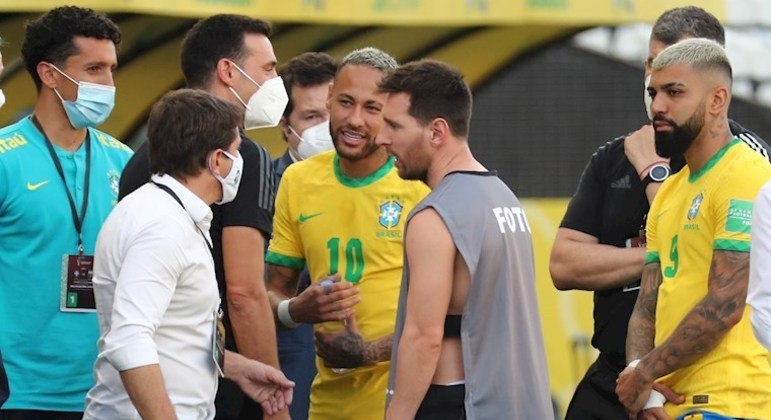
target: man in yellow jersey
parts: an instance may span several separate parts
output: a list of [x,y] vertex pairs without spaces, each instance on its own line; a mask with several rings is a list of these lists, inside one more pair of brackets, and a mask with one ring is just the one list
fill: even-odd
[[662,383],[686,398],[682,405],[666,403],[663,408],[645,412],[646,418],[667,418],[695,414],[696,418],[722,416],[741,418],[767,418],[771,412],[771,371],[767,359],[768,353],[753,336],[745,303],[748,283],[751,220],[754,200],[761,186],[771,178],[771,167],[765,159],[730,134],[727,116],[731,95],[732,70],[724,51],[717,43],[703,39],[688,39],[667,48],[653,61],[653,71],[649,91],[653,97],[652,110],[657,152],[662,158],[684,153],[687,164],[685,168],[665,182],[656,196],[647,218],[647,256],[639,296],[629,324],[626,349],[629,365],[619,376],[616,392],[632,418],[644,408],[654,382]]
[[[327,102],[330,113],[330,129],[335,149],[289,166],[284,174],[277,194],[274,233],[267,256],[269,288],[279,327],[291,328],[301,322],[316,323],[317,375],[312,385],[309,419],[383,419],[391,349],[403,261],[403,230],[408,212],[430,191],[418,181],[404,181],[398,176],[393,159],[374,141],[382,124],[382,109],[387,95],[378,91],[378,82],[398,65],[388,54],[373,48],[365,48],[350,53],[339,65]],[[294,298],[299,273],[307,264],[313,284]]]

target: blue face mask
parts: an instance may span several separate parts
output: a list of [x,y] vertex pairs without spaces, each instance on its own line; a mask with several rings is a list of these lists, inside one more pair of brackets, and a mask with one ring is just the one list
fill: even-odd
[[73,101],[64,100],[57,90],[53,89],[62,102],[64,110],[68,117],[72,126],[77,129],[89,127],[95,127],[103,123],[109,116],[114,106],[115,98],[115,87],[82,81],[78,82],[52,64],[49,64],[56,70],[72,82],[78,85],[77,99]]

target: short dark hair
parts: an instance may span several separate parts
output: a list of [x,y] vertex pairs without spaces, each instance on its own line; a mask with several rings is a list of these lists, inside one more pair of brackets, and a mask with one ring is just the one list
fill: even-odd
[[651,38],[660,42],[666,45],[673,45],[685,37],[700,38],[706,38],[718,42],[721,46],[725,46],[725,32],[723,27],[716,17],[700,7],[694,6],[686,6],[688,7],[674,8],[663,13],[657,20],[652,29]]
[[385,76],[379,84],[379,91],[386,93],[407,93],[410,97],[410,106],[407,112],[421,124],[425,125],[436,118],[442,118],[446,120],[453,135],[467,138],[470,123],[472,104],[472,97],[471,92],[462,75],[458,70],[442,62],[428,59],[424,59],[400,66],[393,72]]
[[42,83],[37,72],[37,65],[43,61],[61,65],[68,58],[80,52],[74,42],[75,37],[80,37],[111,40],[117,47],[121,41],[121,34],[116,24],[104,15],[96,12],[92,9],[73,6],[64,6],[52,9],[38,18],[26,23],[26,32],[21,51],[24,63],[34,82],[37,89],[41,88]]
[[181,89],[165,94],[153,107],[148,118],[148,141],[151,172],[181,177],[197,175],[202,169],[207,167],[206,159],[211,152],[218,149],[227,149],[232,143],[243,118],[243,111],[241,107],[218,98],[202,90]]
[[289,98],[289,101],[284,111],[284,117],[288,117],[293,112],[292,89],[295,85],[303,88],[328,83],[334,79],[337,68],[337,63],[331,56],[325,53],[317,52],[305,52],[293,58],[286,63],[279,67],[277,73],[282,79]]
[[230,14],[218,14],[198,21],[187,33],[182,43],[181,52],[181,67],[188,87],[202,89],[207,88],[218,62],[223,58],[228,58],[240,66],[245,53],[244,34],[261,34],[268,37],[271,31],[271,25],[266,21],[245,16]]

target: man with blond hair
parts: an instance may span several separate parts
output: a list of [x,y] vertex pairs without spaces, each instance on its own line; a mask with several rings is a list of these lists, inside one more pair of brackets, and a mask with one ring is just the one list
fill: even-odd
[[628,366],[619,376],[616,392],[630,415],[635,416],[644,408],[654,382],[660,382],[685,397],[682,404],[665,403],[666,414],[675,417],[692,411],[744,418],[765,418],[771,411],[771,368],[768,363],[768,353],[753,336],[749,320],[749,308],[745,306],[749,273],[750,233],[753,203],[759,190],[771,177],[771,165],[730,132],[728,112],[731,97],[732,68],[723,48],[712,40],[688,39],[667,48],[653,60],[651,81],[648,90],[653,100],[651,108],[657,153],[664,158],[680,154],[685,156],[686,166],[664,183],[657,194],[647,218],[647,253],[640,291],[628,328],[626,352]]

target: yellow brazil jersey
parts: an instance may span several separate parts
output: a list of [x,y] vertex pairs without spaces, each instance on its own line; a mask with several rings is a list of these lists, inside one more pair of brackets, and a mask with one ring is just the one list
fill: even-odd
[[[348,178],[341,172],[337,154],[331,151],[289,166],[283,176],[276,199],[273,235],[267,257],[269,263],[300,269],[307,265],[312,281],[316,282],[331,274],[340,273],[342,279],[357,284],[361,301],[355,307],[357,324],[365,340],[372,341],[393,333],[403,264],[403,232],[408,213],[430,192],[422,182],[401,180],[398,175],[392,157],[371,176],[356,179]],[[327,369],[317,356],[316,364],[319,372],[312,385],[310,415],[311,419],[383,419],[389,363],[384,362],[372,367],[362,367],[340,374]],[[343,328],[338,321],[316,325],[331,331]]]
[[[647,263],[660,262],[663,280],[658,293],[655,324],[655,346],[660,345],[668,338],[691,309],[706,296],[711,262],[714,250],[749,252],[753,202],[759,190],[771,177],[771,166],[764,158],[738,139],[734,139],[711,158],[699,172],[692,174],[687,166],[664,183],[656,196],[647,218]],[[715,348],[691,365],[674,372],[658,380],[686,397],[686,402],[679,406],[666,404],[667,412],[674,417],[689,409],[700,409],[741,418],[768,418],[771,413],[771,374],[766,351],[755,339],[748,319],[750,307],[746,306],[742,320],[732,328]]]

